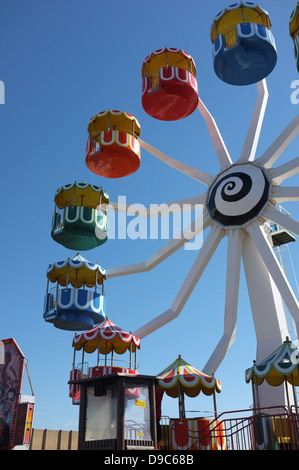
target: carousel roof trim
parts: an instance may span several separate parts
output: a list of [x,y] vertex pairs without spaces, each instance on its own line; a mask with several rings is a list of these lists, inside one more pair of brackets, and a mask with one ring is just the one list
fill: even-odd
[[[108,193],[104,191],[102,187],[92,184],[84,182],[80,183],[76,181],[73,183],[66,184],[57,189],[55,194],[54,201],[60,209],[61,208],[67,206],[73,206],[77,205],[78,198],[84,197],[83,206],[87,206],[91,205],[91,207],[99,205],[99,200],[102,195],[103,199],[102,203],[109,203],[109,197]],[[75,193],[75,199],[74,196],[74,191]]]
[[[88,133],[93,134],[95,130],[93,128],[97,121],[102,121],[105,126],[109,124],[111,128],[115,127],[118,131],[117,126],[121,124],[120,130],[125,130],[124,120],[133,124],[134,124],[134,133],[138,136],[140,136],[141,128],[140,124],[137,118],[133,115],[124,111],[108,109],[104,111],[100,111],[91,117],[88,123],[87,129]],[[129,133],[129,128],[127,130]]]
[[178,48],[170,48],[165,46],[165,47],[154,51],[149,54],[148,55],[144,60],[143,63],[143,65],[153,59],[153,57],[155,57],[165,52],[167,52],[179,54],[192,61],[194,67],[196,68],[194,60],[190,54],[183,50]]
[[116,325],[108,318],[101,323],[90,330],[74,336],[72,345],[76,350],[80,350],[83,348],[86,353],[91,353],[100,347],[100,353],[106,354],[112,351],[112,350],[119,354],[123,354],[132,347],[132,352],[136,351],[137,348],[140,349],[140,339],[131,333],[128,333]]
[[[267,24],[270,28],[272,26],[270,17],[268,12],[263,8],[255,2],[240,1],[232,4],[219,11],[219,12],[214,18],[212,23],[210,27],[210,36],[213,43],[218,35],[217,30],[217,26],[219,22],[223,20],[225,15],[230,12],[238,14],[238,11],[241,7],[243,12],[243,8],[251,10],[256,10],[258,17],[263,17],[263,19]],[[252,17],[250,22],[254,22]]]
[[287,338],[282,345],[278,347],[275,351],[266,358],[257,364],[255,364],[250,368],[246,369],[245,374],[245,379],[248,384],[253,379],[259,386],[265,379],[271,386],[279,386],[286,380],[290,383],[296,386],[299,386],[299,348]]
[[[60,285],[64,286],[66,285],[67,271],[69,267],[69,283],[74,287],[79,287],[83,284],[89,287],[95,286],[97,277],[97,283],[101,285],[106,274],[106,270],[101,267],[98,263],[92,263],[85,259],[79,253],[75,256],[63,261],[59,261],[49,265],[47,271],[47,276],[52,283],[58,281]],[[100,276],[96,276],[97,271]],[[82,273],[82,279],[80,276]]]
[[187,362],[179,355],[177,359],[160,373],[157,375],[160,377],[159,382],[159,386],[165,390],[166,394],[174,398],[178,396],[179,392],[179,382],[185,394],[190,397],[196,397],[201,391],[206,395],[211,395],[215,389],[219,394],[221,391],[221,382],[212,376],[209,376],[200,371]]
[[269,12],[255,2],[241,1],[239,1],[227,6],[223,9],[219,11],[219,12],[214,18],[211,27],[213,26],[214,22],[220,20],[227,12],[236,10],[237,9],[243,7],[247,8],[254,9],[258,12],[259,15],[265,15],[269,16]]

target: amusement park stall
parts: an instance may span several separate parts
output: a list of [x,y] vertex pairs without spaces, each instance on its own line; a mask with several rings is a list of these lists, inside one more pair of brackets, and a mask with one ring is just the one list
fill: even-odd
[[26,359],[18,345],[13,338],[0,340],[0,388],[1,392],[0,413],[1,432],[0,439],[0,450],[28,450],[30,445],[31,439],[33,416],[35,404],[35,396],[31,387],[32,395],[26,395],[22,394],[24,374],[25,368],[30,382]]

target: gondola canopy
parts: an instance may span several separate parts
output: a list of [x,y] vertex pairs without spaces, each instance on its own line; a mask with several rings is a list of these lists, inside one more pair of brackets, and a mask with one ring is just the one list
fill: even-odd
[[267,358],[247,369],[245,373],[245,379],[248,384],[251,380],[258,385],[262,384],[265,381],[272,386],[279,386],[286,380],[291,384],[295,386],[299,386],[299,348],[287,338],[285,342],[271,354]]
[[131,350],[133,352],[140,348],[140,339],[131,333],[128,333],[116,325],[108,318],[104,321],[89,331],[74,336],[73,341],[73,347],[78,351],[83,348],[85,352],[92,353],[99,348],[99,352],[106,355],[113,350],[118,354],[124,354],[127,350]]

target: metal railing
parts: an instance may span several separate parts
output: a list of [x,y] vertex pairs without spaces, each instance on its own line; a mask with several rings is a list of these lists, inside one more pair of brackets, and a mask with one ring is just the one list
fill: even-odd
[[[299,414],[295,412],[295,408],[288,411],[285,407],[275,408],[265,408],[257,410],[241,410],[233,412],[225,412],[218,416],[216,420],[211,420],[206,424],[201,425],[193,424],[192,429],[181,428],[177,427],[177,423],[169,418],[165,417],[161,419],[162,428],[160,445],[163,450],[210,450],[214,449],[223,450],[299,450]],[[200,418],[192,418],[189,422],[198,420],[200,424]],[[186,443],[179,447],[178,443]],[[174,439],[176,440],[175,446]]]

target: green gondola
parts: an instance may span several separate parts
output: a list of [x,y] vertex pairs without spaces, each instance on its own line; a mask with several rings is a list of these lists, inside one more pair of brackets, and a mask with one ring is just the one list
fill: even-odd
[[109,202],[109,195],[100,187],[87,183],[75,183],[63,186],[57,190],[54,200],[55,202],[55,208],[52,222],[51,235],[54,240],[67,248],[82,251],[89,250],[101,245],[107,241],[107,218],[106,207]]

